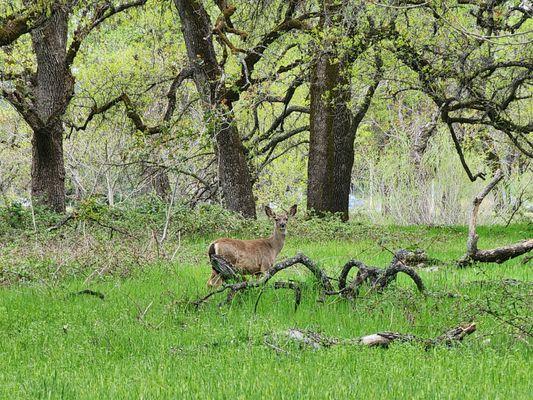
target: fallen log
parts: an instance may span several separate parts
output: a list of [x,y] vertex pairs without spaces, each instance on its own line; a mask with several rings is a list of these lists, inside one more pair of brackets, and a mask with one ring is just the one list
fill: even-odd
[[[197,307],[205,302],[214,295],[227,291],[226,300],[220,305],[230,303],[238,292],[253,288],[264,287],[277,273],[292,266],[300,264],[306,267],[315,277],[321,289],[321,300],[327,295],[338,295],[350,299],[357,297],[360,286],[365,282],[369,283],[372,289],[382,290],[394,281],[399,272],[407,274],[415,283],[420,292],[424,292],[425,288],[421,279],[414,269],[406,265],[406,258],[413,253],[405,250],[400,250],[395,253],[393,260],[387,268],[379,268],[369,267],[359,261],[351,260],[345,264],[340,274],[338,290],[334,290],[331,280],[321,268],[304,254],[300,253],[293,257],[274,265],[260,278],[256,280],[241,280],[235,283],[225,283],[219,288],[198,299],[192,303]],[[243,278],[237,272],[236,268],[223,258],[216,255],[211,255],[211,265],[225,280]],[[292,289],[295,293],[295,310],[298,306],[301,299],[301,288],[293,282],[275,282],[274,289]],[[358,273],[353,281],[347,284],[348,274],[353,267],[358,267]],[[254,309],[256,309],[263,292],[261,291],[256,301]]]
[[503,174],[501,170],[497,170],[493,178],[485,188],[473,199],[469,225],[469,231],[467,243],[467,247],[465,255],[458,260],[458,265],[462,267],[470,265],[474,262],[497,263],[502,263],[508,260],[530,252],[533,248],[533,239],[529,239],[513,244],[493,249],[485,250],[479,250],[477,245],[479,237],[476,232],[478,212],[481,204],[484,199],[503,178]]
[[94,291],[89,289],[85,289],[77,292],[73,292],[70,294],[71,296],[84,295],[89,295],[97,297],[103,300],[105,299],[105,295],[103,293],[96,291]]
[[[397,274],[400,272],[407,274],[414,282],[420,292],[425,292],[425,287],[420,277],[413,268],[409,267],[406,263],[406,258],[412,255],[412,253],[402,249],[395,253],[393,259],[388,267],[384,269],[367,266],[360,261],[352,260],[348,261],[344,266],[339,277],[339,292],[345,297],[354,299],[358,295],[360,286],[365,282],[368,282],[372,288],[381,291],[393,281],[395,280]],[[358,268],[358,272],[354,280],[347,286],[347,277],[350,270],[355,267]]]
[[448,330],[443,334],[434,338],[429,339],[410,334],[391,332],[380,332],[356,338],[340,339],[341,338],[330,337],[308,330],[303,330],[296,328],[290,329],[281,333],[267,334],[264,340],[265,344],[277,351],[283,351],[283,343],[292,342],[296,343],[303,347],[318,349],[339,345],[345,345],[377,347],[388,347],[392,342],[410,343],[419,343],[428,348],[439,345],[451,346],[461,341],[468,335],[472,334],[476,329],[476,323],[466,323]]
[[[231,284],[225,284],[216,290],[197,300],[192,303],[198,306],[203,303],[215,294],[223,292],[227,290],[229,291],[227,296],[226,303],[229,303],[237,292],[251,288],[263,286],[277,273],[294,265],[299,264],[303,265],[309,269],[317,279],[324,293],[325,292],[333,292],[333,287],[328,277],[315,263],[302,253],[300,253],[295,256],[275,265],[266,272],[260,279],[256,280],[243,281]],[[237,269],[232,268],[230,263],[224,260],[224,264],[229,264],[232,271]]]

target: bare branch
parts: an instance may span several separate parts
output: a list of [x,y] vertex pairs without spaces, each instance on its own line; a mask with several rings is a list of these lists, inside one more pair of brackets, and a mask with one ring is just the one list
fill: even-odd
[[174,79],[167,94],[168,103],[166,111],[162,121],[169,122],[175,110],[176,102],[176,96],[177,90],[181,85],[185,79],[192,78],[193,74],[193,68],[186,68],[181,71]]
[[475,175],[473,175],[465,159],[460,142],[459,141],[456,134],[452,123],[447,123],[448,128],[453,140],[456,151],[460,159],[461,163],[471,182],[474,182],[478,178],[485,179],[485,173],[479,172]]
[[489,183],[474,199],[472,204],[472,208],[469,225],[469,237],[468,235],[466,254],[457,262],[461,266],[465,266],[475,261],[482,262],[489,262],[502,263],[508,260],[530,252],[533,248],[533,239],[527,239],[517,243],[489,250],[479,250],[477,244],[479,237],[476,232],[478,212],[482,202],[485,198],[503,178],[503,172],[498,169],[493,178]]
[[310,127],[309,125],[304,125],[306,126],[299,127],[286,132],[283,134],[272,139],[262,148],[258,152],[258,154],[263,154],[270,150],[275,148],[278,144],[298,134],[304,132],[309,131]]
[[[142,121],[142,118],[136,110],[128,95],[124,93],[109,101],[105,104],[99,107],[95,105],[92,108],[84,123],[79,126],[71,125],[72,129],[79,130],[85,130],[90,122],[94,119],[95,116],[105,113],[120,102],[124,103],[126,107],[127,115],[132,121],[137,129],[143,133],[152,134],[156,134],[161,132],[163,128],[163,125],[151,127],[147,127]],[[171,119],[174,113],[176,105],[176,94],[178,89],[185,79],[192,77],[192,68],[185,68],[174,78],[166,96],[168,100],[167,107],[163,119],[163,123],[168,123]]]

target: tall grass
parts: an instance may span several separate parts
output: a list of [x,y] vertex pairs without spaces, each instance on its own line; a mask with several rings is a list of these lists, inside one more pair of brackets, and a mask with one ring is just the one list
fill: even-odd
[[[303,287],[302,305],[294,312],[293,293],[265,288],[255,313],[254,307],[259,291],[238,294],[231,305],[219,308],[217,298],[197,310],[189,302],[206,293],[205,283],[210,273],[205,250],[212,237],[224,233],[240,236],[255,236],[269,225],[262,221],[248,225],[239,220],[230,225],[210,214],[213,231],[207,234],[190,228],[178,239],[175,228],[187,226],[174,221],[167,240],[158,251],[147,223],[150,219],[111,219],[139,237],[127,237],[87,221],[63,227],[60,231],[31,233],[16,229],[1,239],[0,256],[0,336],[0,399],[55,399],[180,398],[187,399],[271,398],[292,399],[384,398],[406,399],[505,398],[526,399],[530,397],[531,361],[530,331],[532,326],[530,271],[518,258],[500,266],[482,265],[460,270],[448,263],[463,253],[466,228],[386,227],[374,230],[368,225],[299,220],[289,226],[289,235],[280,259],[302,251],[336,277],[343,263],[353,257],[371,265],[385,266],[391,259],[385,248],[420,247],[441,261],[433,267],[419,270],[430,295],[419,295],[409,280],[402,277],[382,294],[365,288],[354,304],[332,296],[320,304],[313,280],[305,270],[285,271],[275,278],[297,280]],[[341,346],[316,351],[282,344],[281,352],[264,345],[264,335],[294,327],[309,329],[344,339],[382,331],[398,331],[433,338],[454,325],[473,320],[479,329],[455,348],[440,346],[428,350],[416,344],[394,344],[388,349]],[[490,247],[532,236],[530,225],[514,225],[506,229],[498,226],[480,227],[480,247]],[[87,288],[103,293],[105,298],[72,294]],[[172,261],[168,256],[178,245],[178,253]],[[152,216],[153,227],[164,221]],[[20,275],[9,273],[16,266]]]

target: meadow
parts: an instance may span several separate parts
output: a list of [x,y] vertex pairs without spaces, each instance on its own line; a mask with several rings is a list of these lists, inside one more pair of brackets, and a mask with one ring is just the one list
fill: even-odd
[[[299,221],[291,226],[280,260],[302,251],[334,277],[347,260],[354,258],[371,265],[386,266],[392,257],[386,249],[423,248],[439,262],[418,270],[429,292],[424,297],[404,275],[382,293],[365,289],[353,303],[337,296],[328,296],[323,303],[317,301],[320,295],[308,270],[297,267],[281,272],[274,280],[291,278],[303,283],[302,303],[295,312],[292,291],[265,289],[256,311],[254,307],[259,291],[254,289],[237,295],[230,305],[218,307],[223,295],[197,308],[191,302],[207,293],[206,282],[210,272],[206,252],[207,244],[221,233],[243,236],[268,232],[268,222],[228,227],[227,221],[211,232],[187,232],[184,227],[169,230],[167,241],[159,245],[146,228],[143,235],[132,238],[94,224],[70,224],[52,232],[27,229],[13,230],[0,236],[0,398],[62,399],[177,398],[181,399],[300,398],[388,398],[455,399],[460,398],[525,399],[531,396],[531,345],[532,315],[530,263],[523,263],[523,256],[500,265],[482,264],[460,269],[454,263],[464,252],[466,227],[376,227],[356,223],[342,224]],[[394,343],[387,348],[341,345],[316,350],[283,342],[276,350],[264,343],[268,335],[296,327],[338,338],[351,338],[382,331],[402,332],[432,338],[457,325],[474,321],[478,330],[455,346],[424,347],[413,343]],[[479,227],[480,248],[488,248],[533,236],[531,224],[516,224],[508,227],[494,226]],[[105,298],[76,292],[87,289],[103,294]]]

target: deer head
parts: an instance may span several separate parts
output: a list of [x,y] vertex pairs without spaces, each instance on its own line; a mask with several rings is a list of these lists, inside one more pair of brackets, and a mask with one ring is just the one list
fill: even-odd
[[297,206],[296,204],[291,207],[289,211],[281,214],[276,214],[269,206],[265,206],[265,211],[266,215],[274,221],[275,227],[275,234],[278,233],[285,236],[288,221],[290,217],[292,217],[296,214],[297,210]]

